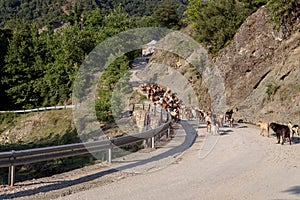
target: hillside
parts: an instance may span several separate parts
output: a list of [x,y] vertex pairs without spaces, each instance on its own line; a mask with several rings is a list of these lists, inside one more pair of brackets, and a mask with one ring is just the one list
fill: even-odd
[[[267,9],[264,6],[248,18],[240,28],[232,41],[216,58],[215,62],[221,71],[226,84],[226,96],[228,107],[239,108],[235,118],[250,122],[254,122],[258,120],[271,121],[275,121],[283,123],[290,121],[296,124],[300,124],[300,81],[299,77],[300,73],[300,31],[299,33],[300,24],[299,20],[291,18],[290,23],[280,29],[275,29],[275,24],[270,22]],[[294,14],[298,17],[300,12]]]
[[72,110],[55,110],[53,111],[40,112],[36,112],[25,114],[15,114],[9,113],[5,114],[1,114],[0,127],[0,151],[5,151],[13,149],[16,150],[26,148],[32,148],[57,145],[71,143],[75,143],[80,141],[76,131],[75,126],[72,119]]
[[[226,98],[226,108],[229,109],[239,110],[233,115],[236,120],[242,119],[245,122],[254,123],[259,120],[268,121],[276,121],[282,123],[287,123],[290,121],[295,124],[300,124],[300,59],[300,23],[295,16],[299,16],[300,12],[296,10],[285,25],[278,29],[276,23],[271,22],[268,9],[264,6],[246,19],[237,32],[231,41],[212,61],[219,70],[225,86],[225,94],[215,94],[214,89],[208,87],[202,79],[197,79],[192,66],[183,59],[177,56],[158,51],[154,54],[146,71],[147,74],[156,77],[158,74],[171,77],[174,70],[175,69],[183,75],[187,81],[181,83],[182,88],[179,89],[192,87],[195,95],[197,95],[199,107],[206,110],[212,105],[212,98],[219,98],[224,95]],[[157,72],[161,69],[155,63],[165,63],[168,68]],[[184,32],[190,32],[187,28]],[[165,71],[164,75],[161,71]]]
[[[300,124],[300,20],[300,12],[298,7],[292,15],[287,17],[286,23],[278,29],[278,24],[270,21],[269,11],[265,7],[261,7],[242,24],[229,44],[216,55],[210,64],[214,64],[218,68],[223,79],[213,88],[205,83],[205,74],[198,73],[187,61],[195,55],[201,56],[200,51],[190,52],[185,52],[185,59],[177,55],[157,50],[152,57],[150,63],[144,71],[138,74],[143,77],[153,76],[152,82],[159,82],[164,86],[172,85],[171,90],[183,96],[178,96],[189,104],[208,110],[214,100],[226,99],[226,109],[232,109],[237,110],[233,117],[253,124],[259,120],[286,123],[290,121],[294,124]],[[15,32],[6,30],[1,31],[2,50],[0,64],[0,73],[2,77],[6,76],[6,81],[11,79],[10,86],[14,86],[10,94],[19,105],[8,99],[9,104],[5,104],[5,96],[3,96],[1,108],[10,109],[7,105],[14,107],[40,107],[40,105],[71,104],[72,82],[79,66],[95,44],[122,31],[138,27],[144,22],[117,12],[103,17],[101,12],[95,13],[83,20],[84,26],[76,23],[67,26],[56,33],[46,31],[42,34],[38,34],[35,28],[25,23]],[[57,111],[16,116],[5,116],[0,119],[0,139],[1,151],[71,143],[79,141],[72,119],[72,111]],[[15,17],[30,20],[36,20],[41,23],[55,23],[61,20],[72,20],[66,16],[74,17],[75,1],[41,1],[33,0],[26,4],[22,4],[23,0],[8,1],[0,0],[0,23],[4,23],[11,18]],[[128,61],[139,54],[122,56],[106,70],[107,74],[100,81],[103,87],[111,89],[118,80],[129,68]],[[109,121],[111,90],[106,91],[102,90],[96,102],[97,118]],[[117,1],[106,1],[107,5],[99,4],[100,1],[87,1],[81,0],[82,6],[87,10],[99,7],[105,10],[115,8]],[[125,6],[133,5],[142,9],[131,15],[148,15],[146,11],[160,1],[145,1],[145,10],[135,0]],[[25,7],[34,12],[37,4],[46,9],[37,15],[23,16]],[[225,93],[216,92],[215,88],[225,85]],[[199,60],[200,68],[208,64],[207,60]],[[188,25],[182,32],[191,32]],[[119,130],[108,127],[113,134]],[[35,86],[34,90],[29,86],[28,81]],[[183,6],[184,1],[180,1]],[[23,49],[18,48],[23,45]],[[130,2],[125,0],[121,2]]]
[[[160,71],[152,66],[154,62],[163,63],[167,66],[165,73],[171,78],[162,80],[181,83],[175,92],[186,91],[180,99],[205,109],[211,106],[212,98],[226,96],[226,109],[235,108],[239,110],[234,116],[237,120],[241,119],[246,122],[255,122],[259,120],[287,123],[289,121],[296,124],[300,122],[300,111],[299,107],[300,97],[299,62],[300,52],[299,45],[300,39],[299,26],[299,9],[295,11],[280,29],[276,29],[276,24],[271,22],[267,9],[262,7],[244,22],[228,45],[215,57],[213,61],[220,71],[223,79],[226,93],[212,95],[212,90],[205,83],[200,75],[195,72],[187,61],[177,56],[158,51],[153,56],[145,73],[155,75]],[[45,48],[42,53],[49,51],[49,47],[53,47],[53,54],[58,54],[52,58],[52,54],[45,54],[45,69],[51,69],[47,66],[57,66],[58,75],[52,71],[48,73],[45,80],[51,86],[42,89],[44,95],[48,95],[52,98],[44,104],[52,104],[66,102],[53,99],[52,93],[58,94],[56,88],[63,88],[61,83],[53,80],[59,79],[61,81],[60,75],[67,77],[61,68],[65,70],[66,64],[60,65],[55,62],[62,58],[62,52],[55,50],[62,47],[57,44],[65,43],[65,55],[61,61],[69,64],[70,69],[74,69],[83,58],[96,41],[101,41],[105,37],[123,30],[118,24],[114,26],[110,23],[116,19],[113,14],[102,20],[108,24],[95,26],[91,21],[89,25],[97,28],[90,28],[87,24],[85,30],[75,25],[65,29],[67,34],[58,35],[47,33],[31,38],[33,34],[25,31],[30,28],[26,27],[20,31],[21,36],[26,32],[25,38],[29,37],[29,45],[39,43],[39,51],[34,53],[40,56],[40,46]],[[78,58],[69,52],[80,39],[80,48],[85,51],[78,50]],[[24,60],[31,70],[32,63],[41,66],[38,58]],[[108,101],[102,96],[96,106],[100,107],[105,105],[105,109],[109,109]],[[185,79],[172,81],[176,74],[173,68],[182,74]],[[102,110],[97,115],[107,117],[108,110]],[[129,28],[135,28],[131,20],[125,21]],[[15,64],[15,57],[11,57],[11,66],[15,67],[21,64]],[[40,83],[42,77],[38,77],[35,92],[37,91],[37,86],[45,86]],[[13,90],[16,94],[20,95],[24,88],[17,87],[18,90]],[[118,66],[127,65],[127,58],[119,62]],[[127,20],[124,15],[116,13],[118,19]],[[69,80],[68,84],[62,94],[69,93]],[[16,36],[16,47],[25,39],[20,40]],[[31,54],[24,50],[25,54],[21,54],[24,59]],[[32,90],[28,88],[27,96],[18,99],[25,100]],[[36,107],[43,103],[44,99],[38,99]],[[15,56],[19,58],[19,49],[15,48]],[[73,1],[59,1],[60,3],[65,2],[75,5]],[[94,1],[80,1],[86,3],[92,5]],[[2,143],[10,143],[4,136]],[[7,76],[12,78],[12,73],[8,70]],[[71,36],[78,31],[78,38]],[[6,5],[14,6],[21,5],[11,3]],[[103,35],[97,34],[100,30],[104,31]],[[74,75],[74,71],[70,71],[68,75]],[[33,99],[27,99],[33,105]],[[22,77],[23,84],[28,85]],[[42,40],[37,42],[35,38],[39,38]],[[182,31],[188,32],[189,27]],[[113,26],[113,32],[108,28]],[[69,60],[74,58],[74,64]],[[29,50],[36,50],[30,46]],[[34,74],[30,74],[31,81]],[[105,97],[110,98],[109,93]],[[86,48],[89,43],[91,47]],[[38,97],[42,96],[37,92]],[[53,91],[48,89],[53,87]],[[52,37],[55,45],[53,46]]]
[[[140,0],[110,0],[106,1],[94,0],[46,0],[48,1],[40,0],[0,0],[0,27],[4,25],[7,22],[12,19],[23,19],[31,21],[36,21],[41,27],[47,25],[51,25],[52,27],[56,27],[60,26],[64,23],[69,21],[73,21],[75,18],[82,17],[81,13],[87,13],[92,10],[99,8],[103,11],[103,14],[107,13],[106,14],[119,7],[125,12],[132,16],[151,16],[155,8],[164,1],[162,0],[154,0],[150,1]],[[177,11],[179,16],[181,17],[186,8],[188,1],[186,0],[172,0],[173,5],[175,5]]]

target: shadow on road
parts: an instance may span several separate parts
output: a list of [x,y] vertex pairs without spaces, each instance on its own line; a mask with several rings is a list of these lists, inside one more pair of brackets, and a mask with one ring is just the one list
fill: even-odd
[[240,126],[237,128],[248,128],[248,126]]
[[94,180],[102,177],[109,174],[128,169],[138,166],[142,165],[162,159],[171,156],[179,155],[177,154],[183,152],[193,145],[197,136],[197,133],[194,127],[187,122],[183,120],[180,123],[184,130],[186,134],[184,141],[181,145],[175,147],[163,153],[145,160],[143,160],[113,169],[110,169],[93,174],[89,175],[73,180],[61,181],[53,182],[53,184],[39,187],[32,189],[21,191],[11,194],[6,194],[0,195],[0,199],[7,199],[16,198],[34,195],[51,191],[59,190],[65,188]]
[[221,137],[223,135],[229,135],[227,134],[234,132],[231,130],[221,130],[220,133]]
[[294,186],[289,189],[282,192],[284,192],[296,195],[299,197],[298,195],[300,195],[300,186]]

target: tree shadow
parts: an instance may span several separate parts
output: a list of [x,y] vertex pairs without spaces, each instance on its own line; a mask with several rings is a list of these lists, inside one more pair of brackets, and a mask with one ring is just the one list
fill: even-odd
[[294,186],[289,189],[282,192],[284,192],[296,195],[300,195],[300,186]]

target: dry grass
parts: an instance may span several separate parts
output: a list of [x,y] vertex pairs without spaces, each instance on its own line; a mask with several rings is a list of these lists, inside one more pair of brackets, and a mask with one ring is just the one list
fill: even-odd
[[44,146],[67,143],[77,141],[75,127],[72,120],[72,110],[57,110],[55,111],[49,111],[14,115],[13,120],[7,123],[2,123],[0,126],[1,133],[0,134],[0,144],[8,146],[23,145],[32,144],[29,146]]

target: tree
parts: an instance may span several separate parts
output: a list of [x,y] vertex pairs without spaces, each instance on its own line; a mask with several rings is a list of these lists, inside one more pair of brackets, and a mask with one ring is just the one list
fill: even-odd
[[132,20],[135,18],[130,17],[128,14],[123,11],[121,7],[119,7],[115,9],[103,18],[103,28],[105,27],[106,30],[104,30],[107,35],[109,37],[131,28],[134,28],[135,26],[135,21]]
[[102,22],[104,17],[104,13],[98,8],[94,10],[88,13],[87,12],[86,20],[84,22],[84,27],[89,29],[93,29],[93,28],[102,26]]
[[[21,109],[70,103],[73,90],[74,79],[77,75],[78,69],[86,57],[97,44],[108,38],[128,29],[138,27],[146,23],[152,23],[150,18],[131,17],[119,8],[109,14],[104,15],[102,10],[96,9],[92,12],[88,14],[84,12],[81,13],[82,19],[79,24],[77,17],[73,24],[67,23],[55,31],[51,29],[38,33],[38,23],[15,20],[5,24],[11,32],[11,36],[6,35],[0,31],[0,59],[5,58],[0,61],[1,67],[0,71],[1,79],[1,87],[3,96],[1,100],[9,102],[15,107],[11,109]],[[118,81],[129,68],[129,57],[132,58],[135,54],[130,53],[116,60],[112,67],[107,69],[105,73],[102,85],[108,88],[104,93],[99,107],[106,112],[111,113],[109,100],[111,93]],[[120,43],[119,47],[113,46],[119,50],[124,47]],[[85,84],[89,81],[83,80],[81,84]],[[97,66],[101,63],[95,63]]]
[[298,21],[300,16],[300,0],[269,0],[269,2],[267,6],[271,13],[271,19],[276,23],[278,28],[281,27],[285,38],[286,37],[292,32],[294,21]]
[[[113,118],[113,112],[118,116],[121,111],[120,107],[121,97],[117,95],[114,96],[114,99],[112,99],[112,93],[118,83],[118,90],[125,89],[127,93],[132,92],[128,89],[126,84],[128,80],[126,74],[129,70],[129,61],[130,59],[127,54],[120,57],[114,60],[114,62],[106,68],[101,77],[98,84],[99,89],[98,94],[98,99],[95,104],[97,117],[100,121],[111,121]],[[119,80],[122,79],[126,83],[120,83]]]
[[[0,77],[4,77],[9,75],[5,73],[5,61],[4,61],[9,45],[9,41],[12,36],[11,30],[7,29],[0,29]],[[2,80],[0,80],[0,89],[1,87],[0,94],[1,98],[0,99],[0,108],[1,110],[5,110],[11,108],[11,101],[8,96],[7,96],[5,91],[8,89],[8,85]]]
[[159,6],[157,6],[153,13],[153,18],[160,26],[169,28],[173,28],[177,29],[179,26],[179,20],[180,20],[175,8],[172,3],[171,0],[166,0]]
[[84,61],[85,57],[95,46],[96,40],[93,32],[81,28],[79,24],[70,25],[61,29],[54,34],[50,31],[45,31],[39,35],[35,25],[24,22],[22,23],[16,23],[20,25],[14,29],[5,58],[5,64],[2,73],[2,84],[8,86],[4,94],[11,99],[11,103],[16,107],[13,109],[22,108],[29,108],[43,106],[50,106],[60,104],[64,104],[70,100],[72,92],[73,83],[80,65]]
[[41,40],[46,41],[45,47],[47,48],[47,58],[48,62],[46,63],[44,76],[38,81],[38,89],[40,94],[43,99],[42,105],[51,105],[64,104],[70,100],[72,92],[73,87],[73,83],[77,74],[78,69],[81,64],[84,60],[86,55],[95,47],[95,38],[93,35],[93,33],[88,30],[81,30],[79,24],[67,27],[52,35],[48,34],[41,36]]
[[[4,69],[5,75],[2,79],[3,83],[9,87],[6,91],[7,95],[11,98],[13,104],[15,104],[17,108],[26,108],[38,105],[40,100],[40,96],[36,92],[34,88],[34,82],[43,75],[43,69],[40,67],[43,65],[35,65],[35,62],[43,58],[42,51],[44,50],[39,48],[39,45],[37,29],[34,25],[29,25],[31,24],[24,22],[15,22],[20,25],[13,31],[13,35],[10,41],[5,60],[6,63]],[[40,53],[40,57],[36,56]]]
[[253,12],[261,5],[263,4],[263,0],[252,1],[244,0],[243,2],[234,0],[190,0],[190,3],[185,14],[187,16],[186,21],[192,24],[192,27],[195,33],[194,36],[198,41],[208,48],[209,52],[214,55],[216,54],[230,42],[237,30],[247,17]]

